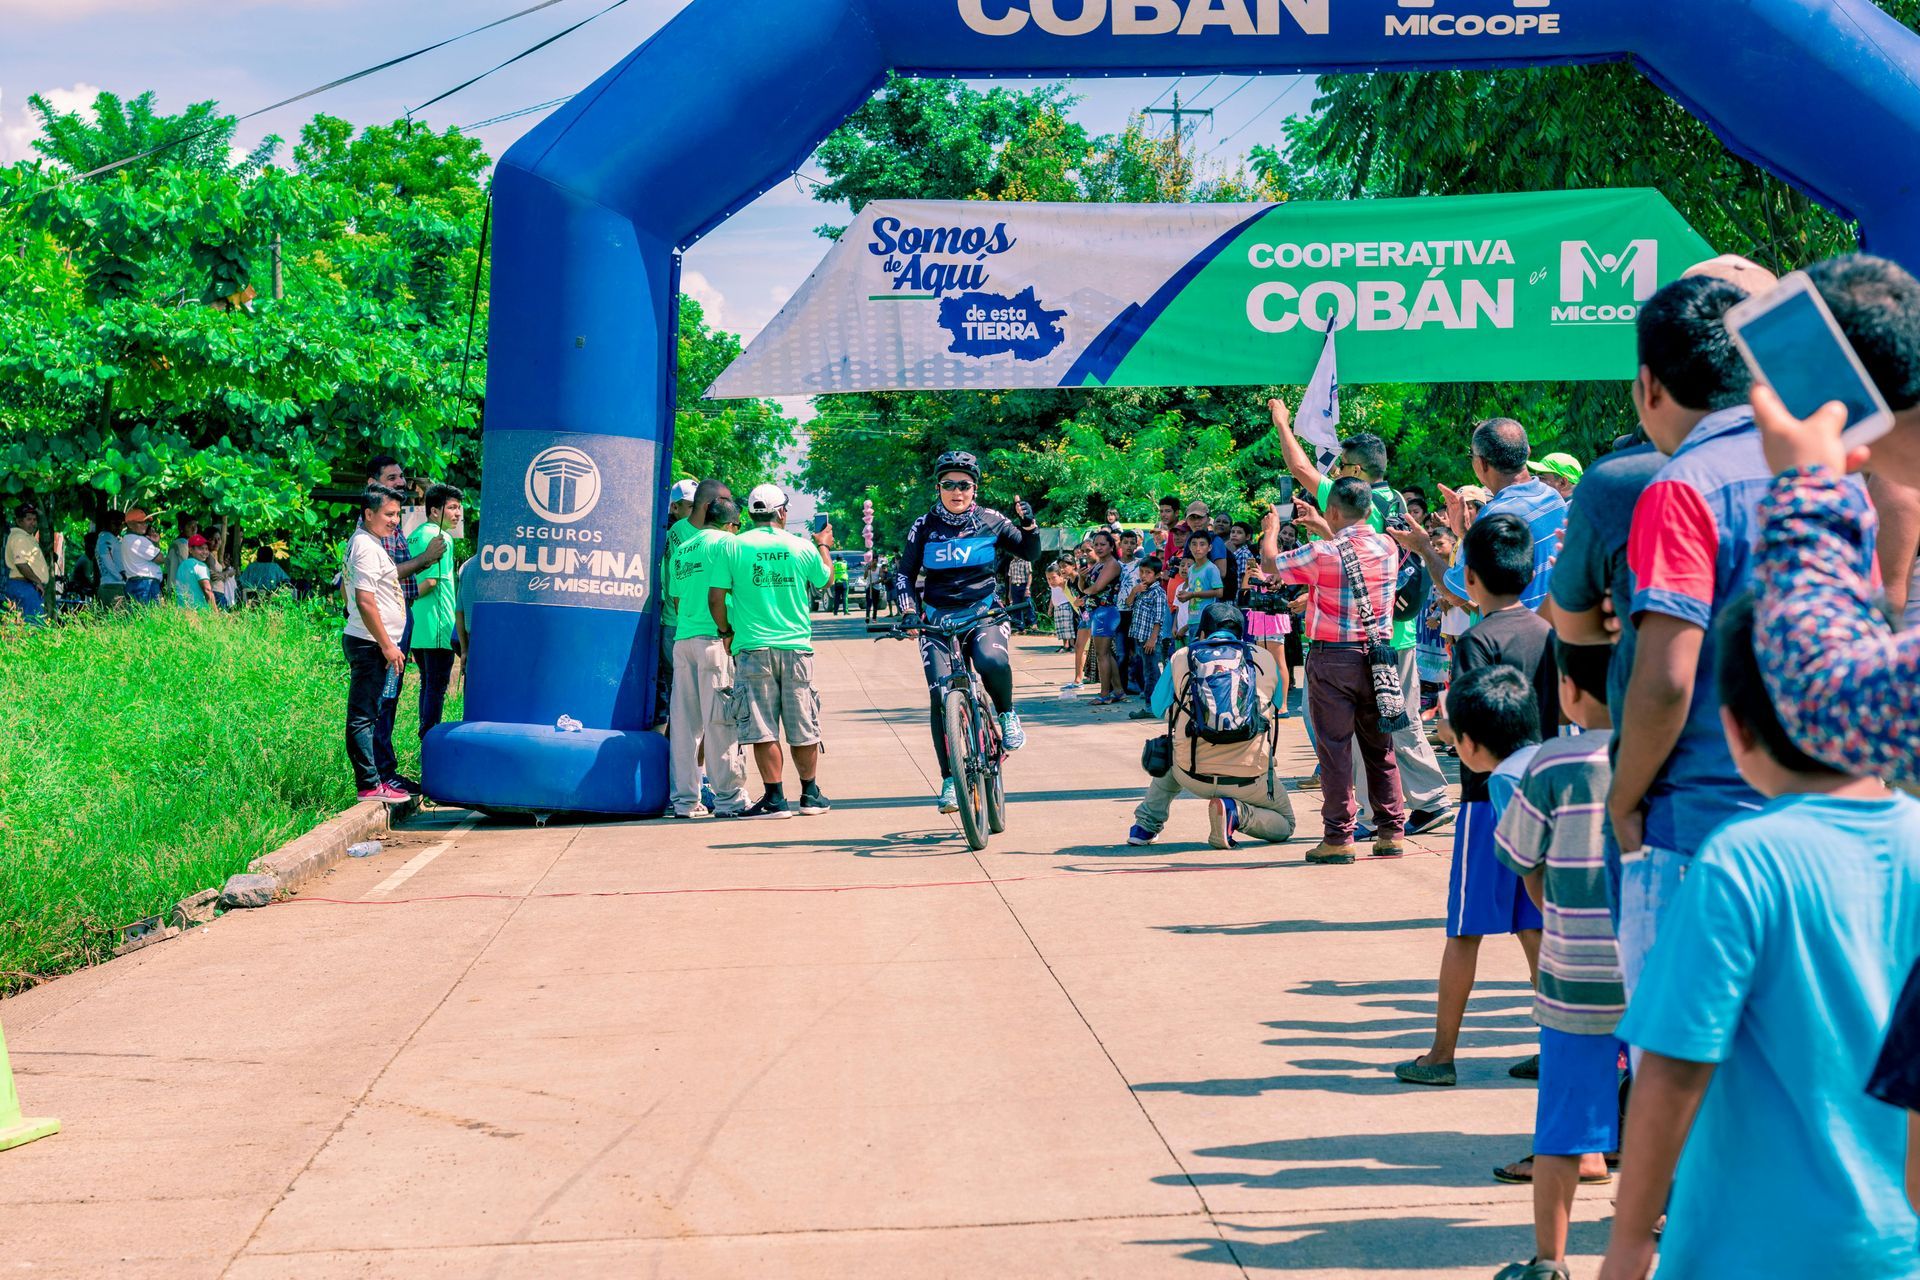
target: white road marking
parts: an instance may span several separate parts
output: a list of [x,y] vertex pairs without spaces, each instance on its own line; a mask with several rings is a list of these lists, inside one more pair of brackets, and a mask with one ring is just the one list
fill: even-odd
[[458,837],[470,830],[478,823],[479,815],[475,814],[463,821],[451,831],[443,841],[421,852],[364,896],[369,899],[384,897],[394,892],[454,844]]

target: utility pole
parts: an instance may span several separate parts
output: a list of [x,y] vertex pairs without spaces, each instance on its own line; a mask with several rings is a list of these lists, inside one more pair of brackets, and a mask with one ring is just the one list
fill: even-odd
[[1184,122],[1187,117],[1203,117],[1211,121],[1214,114],[1213,109],[1195,109],[1182,106],[1179,94],[1176,89],[1171,108],[1146,108],[1142,114],[1147,116],[1162,115],[1171,117],[1174,153],[1174,174],[1179,190],[1183,191],[1187,184],[1179,179],[1184,170],[1182,151],[1184,136]]
[[271,243],[272,295],[276,301],[283,300],[285,295],[281,236],[276,233]]

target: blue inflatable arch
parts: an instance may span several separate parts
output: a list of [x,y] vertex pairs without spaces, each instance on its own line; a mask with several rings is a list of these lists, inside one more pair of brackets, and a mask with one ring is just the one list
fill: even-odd
[[658,632],[652,582],[670,454],[680,253],[799,166],[817,144],[875,91],[890,70],[923,77],[1283,73],[1460,68],[1629,60],[1745,156],[1862,225],[1871,248],[1920,269],[1920,204],[1912,188],[1920,157],[1920,40],[1865,0],[695,0],[671,23],[513,147],[499,164],[485,449],[488,484],[464,723],[437,728],[426,743],[425,782],[437,800],[482,808],[637,815],[661,812],[668,790],[665,739],[644,731],[654,712]]

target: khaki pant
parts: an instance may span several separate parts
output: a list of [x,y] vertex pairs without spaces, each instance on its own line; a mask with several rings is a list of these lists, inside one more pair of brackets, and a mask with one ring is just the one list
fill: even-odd
[[1286,781],[1275,776],[1237,785],[1202,782],[1177,765],[1163,778],[1151,778],[1145,795],[1135,811],[1134,820],[1139,826],[1157,835],[1165,829],[1173,802],[1183,790],[1202,799],[1223,798],[1238,802],[1238,828],[1241,833],[1269,843],[1283,843],[1291,839],[1297,826]]
[[672,649],[673,678],[670,698],[671,804],[675,813],[687,813],[701,802],[700,749],[705,745],[705,765],[719,813],[735,813],[747,808],[745,755],[738,743],[731,713],[731,690],[734,680],[734,664],[724,641],[714,637],[680,639]]
[[[1410,727],[1393,734],[1391,739],[1400,775],[1404,809],[1409,813],[1445,809],[1449,803],[1448,783],[1436,753],[1428,740],[1427,729],[1419,714],[1420,684],[1416,648],[1396,652],[1404,698],[1414,722]],[[1371,826],[1379,826],[1371,803],[1363,759],[1356,753],[1354,763],[1355,791],[1362,821]]]

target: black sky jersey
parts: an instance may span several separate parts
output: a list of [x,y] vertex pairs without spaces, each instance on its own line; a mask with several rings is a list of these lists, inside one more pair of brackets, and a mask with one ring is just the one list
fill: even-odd
[[[963,517],[947,517],[944,512],[921,516],[910,529],[893,579],[902,610],[926,609],[941,613],[959,612],[985,604],[994,597],[996,560],[1001,552],[1035,562],[1043,552],[1040,530],[1023,531],[1002,513],[976,506]],[[917,582],[924,573],[924,589]]]

